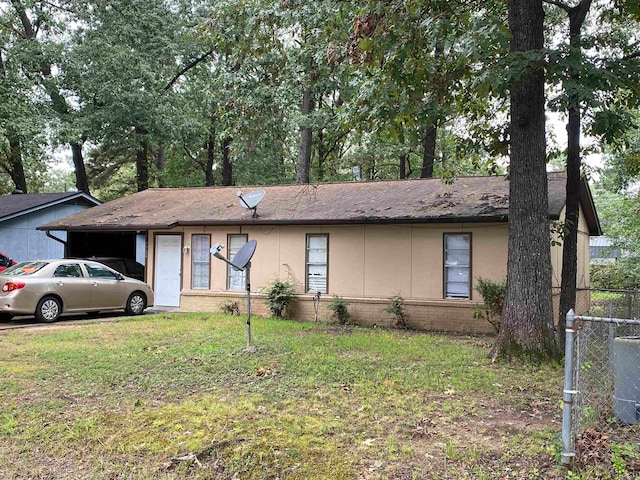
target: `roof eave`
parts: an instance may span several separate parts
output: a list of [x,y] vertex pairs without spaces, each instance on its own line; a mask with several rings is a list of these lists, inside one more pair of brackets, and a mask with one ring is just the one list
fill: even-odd
[[62,231],[73,232],[96,231],[133,231],[156,230],[164,230],[172,228],[177,224],[170,225],[164,224],[155,224],[151,225],[147,224],[130,224],[126,225],[120,224],[99,224],[97,225],[89,224],[83,225],[75,225],[71,226],[67,225],[45,225],[36,227],[37,230],[44,231]]
[[172,224],[130,224],[126,225],[118,224],[91,224],[68,226],[70,225],[46,225],[37,227],[38,230],[51,231],[67,231],[71,232],[86,231],[130,231],[153,230],[167,230],[179,226],[187,227],[194,226],[212,226],[289,225],[349,225],[372,224],[380,225],[385,224],[435,224],[444,223],[448,224],[455,223],[487,223],[491,222],[504,223],[508,220],[507,214],[498,216],[485,217],[469,216],[464,217],[456,216],[446,216],[425,218],[407,217],[390,218],[386,217],[368,217],[344,219],[299,219],[289,220],[285,219],[275,220],[257,218],[253,219],[197,221],[179,221]]
[[0,218],[0,222],[6,221],[32,213],[46,208],[65,203],[71,200],[81,198],[85,199],[88,203],[92,203],[95,206],[101,205],[103,202],[83,192],[75,192],[68,196],[32,207],[10,214]]
[[603,233],[593,198],[587,179],[584,175],[582,178],[580,195],[581,203],[586,222],[589,228],[589,234],[592,236],[601,236]]

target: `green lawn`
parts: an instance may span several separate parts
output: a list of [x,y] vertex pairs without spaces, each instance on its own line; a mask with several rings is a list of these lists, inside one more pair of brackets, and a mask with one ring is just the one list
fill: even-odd
[[176,313],[117,319],[105,322],[85,321],[0,332],[0,476],[4,479],[233,479],[307,479],[566,478],[556,461],[561,410],[562,372],[558,366],[532,366],[516,362],[491,365],[486,358],[491,338],[441,335],[253,318],[252,328],[254,348],[247,351],[245,318],[210,313],[184,314]]

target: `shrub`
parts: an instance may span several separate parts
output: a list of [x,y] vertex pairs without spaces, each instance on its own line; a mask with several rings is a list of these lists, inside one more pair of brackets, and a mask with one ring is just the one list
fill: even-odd
[[348,310],[348,302],[344,299],[338,296],[334,295],[332,301],[326,306],[332,311],[331,318],[338,323],[344,325],[349,323],[350,319],[350,314]]
[[640,283],[632,268],[627,267],[623,262],[616,263],[594,264],[590,266],[590,286],[594,289],[601,289],[605,290],[609,289],[634,290],[640,288]]
[[220,310],[224,313],[228,315],[240,315],[240,309],[238,301],[229,300],[225,300],[220,306]]
[[404,304],[404,300],[399,294],[392,296],[389,300],[389,305],[382,310],[385,312],[394,315],[395,319],[394,326],[401,328],[406,328],[409,315],[405,308]]
[[266,292],[267,296],[266,302],[270,312],[273,317],[281,318],[289,305],[295,294],[294,284],[288,280],[275,279],[266,286],[264,290]]
[[477,277],[477,284],[475,288],[483,298],[483,305],[473,310],[474,318],[486,319],[494,328],[497,333],[500,330],[501,316],[506,296],[506,281],[496,282]]

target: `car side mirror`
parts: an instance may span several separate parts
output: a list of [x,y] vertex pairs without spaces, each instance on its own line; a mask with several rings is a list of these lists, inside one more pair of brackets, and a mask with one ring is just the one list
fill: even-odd
[[118,272],[117,280],[124,280],[125,278],[125,276],[123,274],[119,273]]

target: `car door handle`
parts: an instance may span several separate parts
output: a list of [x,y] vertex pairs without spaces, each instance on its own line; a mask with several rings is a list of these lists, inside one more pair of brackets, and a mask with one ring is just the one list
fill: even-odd
[[92,281],[92,286],[98,286],[98,282],[94,281],[93,283]]

